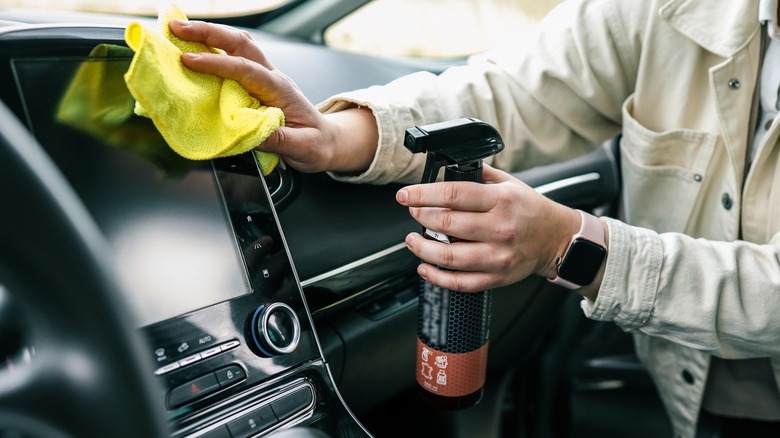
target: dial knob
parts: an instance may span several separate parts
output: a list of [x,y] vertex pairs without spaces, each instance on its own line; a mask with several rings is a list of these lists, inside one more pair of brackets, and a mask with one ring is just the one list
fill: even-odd
[[300,322],[294,310],[286,304],[277,302],[270,304],[265,304],[258,307],[252,316],[251,329],[252,338],[256,347],[264,356],[271,357],[289,353],[297,347],[300,339]]

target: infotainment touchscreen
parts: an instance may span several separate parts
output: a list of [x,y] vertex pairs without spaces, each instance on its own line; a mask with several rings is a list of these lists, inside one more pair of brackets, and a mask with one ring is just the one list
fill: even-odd
[[133,100],[125,87],[122,75],[128,69],[129,59],[88,60],[68,58],[42,61],[33,59],[16,60],[13,66],[28,124],[34,135],[65,175],[89,210],[111,245],[115,256],[114,264],[138,325],[143,326],[252,292],[248,276],[211,162],[192,162],[179,157],[168,148],[149,120],[133,114]]

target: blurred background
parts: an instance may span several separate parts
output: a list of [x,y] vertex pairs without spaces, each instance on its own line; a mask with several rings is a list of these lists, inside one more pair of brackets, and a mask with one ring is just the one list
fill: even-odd
[[[374,0],[327,28],[322,37],[325,44],[339,50],[391,57],[417,57],[439,59],[455,59],[477,54],[498,46],[526,40],[540,19],[562,0]],[[0,8],[41,8],[156,16],[158,7],[164,7],[171,3],[152,0],[135,0],[131,2],[120,0],[0,0]],[[179,0],[174,3],[190,18],[220,18],[265,13],[284,6],[291,0]]]

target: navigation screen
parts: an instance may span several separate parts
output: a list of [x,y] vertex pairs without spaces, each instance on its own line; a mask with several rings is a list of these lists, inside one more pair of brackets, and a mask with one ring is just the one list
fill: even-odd
[[175,154],[164,142],[150,120],[133,114],[133,100],[126,88],[122,76],[129,66],[129,58],[113,59],[16,60],[13,66],[28,123],[34,135],[64,174],[91,213],[112,247],[120,283],[138,326],[144,326],[249,293],[251,289],[247,273],[211,162],[197,162],[186,160]]

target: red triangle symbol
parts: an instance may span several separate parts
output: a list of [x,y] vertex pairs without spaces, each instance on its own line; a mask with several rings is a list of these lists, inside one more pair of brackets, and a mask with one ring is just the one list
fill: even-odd
[[195,384],[193,383],[191,386],[191,394],[197,394],[199,391],[200,393],[200,388]]

